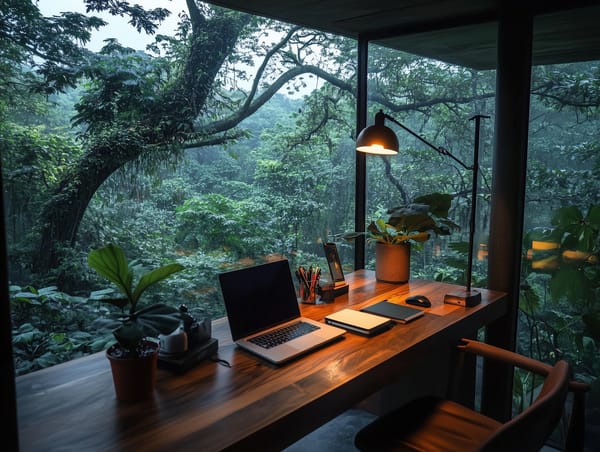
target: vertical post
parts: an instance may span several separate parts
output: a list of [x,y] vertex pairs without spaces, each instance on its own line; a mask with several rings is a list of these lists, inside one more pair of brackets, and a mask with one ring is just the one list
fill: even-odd
[[16,398],[15,375],[12,346],[10,306],[8,287],[8,255],[6,243],[6,233],[3,197],[4,192],[2,181],[2,165],[0,161],[0,281],[0,303],[1,307],[0,316],[0,350],[1,362],[0,369],[1,405],[2,420],[6,432],[3,436],[3,441],[8,450],[19,451]]
[[[356,136],[366,126],[367,106],[367,77],[368,55],[368,41],[363,37],[359,37],[358,44],[357,92],[356,119]],[[355,172],[355,231],[361,232],[365,230],[366,204],[366,157],[364,153],[358,152],[353,148],[356,163]],[[361,235],[355,239],[354,246],[354,269],[362,269],[365,265],[365,237]]]
[[471,205],[470,220],[469,241],[467,271],[466,291],[468,294],[471,290],[472,276],[473,250],[475,233],[476,221],[477,193],[478,183],[479,161],[480,129],[482,118],[490,118],[490,116],[478,114],[470,118],[470,120],[475,120],[475,126],[474,149],[472,173],[472,182]]
[[[489,343],[510,350],[515,350],[518,312],[526,173],[531,72],[531,56],[533,25],[533,14],[524,4],[513,0],[502,2],[498,27],[498,39],[496,85],[495,143],[493,161],[493,176],[491,205],[488,277],[488,288],[508,293],[508,311],[505,316],[489,325],[486,330],[486,339]],[[486,361],[483,373],[482,412],[503,422],[511,416],[513,368]]]
[[489,116],[478,114],[469,119],[476,120],[474,144],[473,163],[471,168],[441,147],[437,151],[452,158],[466,168],[472,171],[471,205],[470,212],[469,229],[468,256],[465,289],[455,291],[448,293],[444,296],[444,303],[454,304],[468,307],[476,305],[481,302],[481,293],[476,290],[471,290],[472,278],[473,246],[474,246],[476,215],[478,184],[479,156],[480,127],[482,118],[489,118]]

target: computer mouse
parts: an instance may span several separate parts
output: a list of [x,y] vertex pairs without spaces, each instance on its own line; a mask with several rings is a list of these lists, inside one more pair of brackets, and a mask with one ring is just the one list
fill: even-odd
[[413,305],[423,307],[431,307],[431,303],[430,301],[426,296],[422,295],[416,295],[406,298],[405,303]]

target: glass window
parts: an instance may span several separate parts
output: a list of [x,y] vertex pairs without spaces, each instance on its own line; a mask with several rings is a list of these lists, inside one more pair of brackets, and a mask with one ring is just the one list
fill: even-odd
[[[518,332],[519,352],[550,363],[562,358],[570,362],[576,378],[592,384],[592,390],[588,396],[586,419],[589,445],[598,442],[593,426],[599,423],[600,403],[598,387],[599,364],[600,276],[599,257],[600,245],[600,154],[598,150],[598,131],[600,124],[598,109],[598,61],[535,67],[532,74],[532,92],[530,114],[527,185],[524,232],[521,291]],[[515,379],[516,403],[519,408],[526,407],[540,381],[517,373]],[[558,431],[555,440],[561,443],[564,432]]]
[[[353,222],[355,101],[353,96],[356,42],[252,16],[238,28],[232,13],[219,19],[230,20],[235,35],[222,59],[194,59],[198,55],[213,55],[216,47],[209,43],[189,51],[193,30],[187,13],[169,34],[147,38],[128,27],[128,33],[117,36],[127,42],[107,41],[94,48],[83,65],[81,49],[74,49],[68,75],[22,49],[10,66],[11,53],[3,53],[2,77],[13,87],[0,106],[3,175],[6,200],[15,363],[18,375],[105,349],[114,338],[104,322],[113,308],[89,295],[112,286],[87,266],[88,251],[114,242],[121,246],[138,270],[153,268],[174,260],[186,267],[145,293],[142,302],[162,301],[177,306],[184,303],[195,317],[219,318],[225,315],[216,276],[219,272],[286,256],[292,266],[322,266],[324,281],[328,276],[323,244]],[[67,77],[81,68],[86,76],[71,79],[63,86],[50,77]],[[222,14],[204,5],[199,11],[209,20]],[[56,44],[57,34],[49,34],[47,45]],[[20,89],[34,84],[45,92]],[[34,15],[21,18],[52,23]],[[227,27],[218,27],[210,35],[215,36]]]
[[[475,114],[490,115],[494,112],[495,71],[476,71],[370,44],[368,78],[369,106],[368,125],[373,124],[375,113],[380,109],[437,148],[444,148],[470,168],[473,164],[475,121],[470,120]],[[389,220],[388,210],[394,207],[426,202],[422,197],[437,193],[449,195],[450,203],[445,224],[436,219],[438,225],[449,226],[447,232],[430,230],[430,239],[419,243],[412,241],[410,277],[465,284],[471,202],[472,172],[449,157],[441,154],[389,120],[385,124],[395,132],[399,142],[399,154],[391,157],[367,156],[367,224],[380,219]],[[489,219],[493,142],[493,119],[482,119],[480,128],[479,171],[474,249],[473,286],[486,287],[486,247]],[[374,245],[367,246],[367,267],[375,268]]]

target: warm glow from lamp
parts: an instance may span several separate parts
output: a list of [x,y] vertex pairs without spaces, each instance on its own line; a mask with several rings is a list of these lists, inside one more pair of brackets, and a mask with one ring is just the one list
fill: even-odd
[[369,146],[364,146],[356,147],[357,151],[369,154],[376,155],[395,155],[399,152],[389,149],[385,148],[382,144],[372,144]]
[[570,261],[583,262],[585,261],[589,263],[594,264],[598,263],[598,257],[590,252],[573,250],[565,250],[562,254],[562,258],[566,261]]
[[356,151],[374,155],[394,155],[398,154],[399,146],[398,140],[396,135],[391,129],[384,125],[385,116],[382,111],[375,115],[375,124],[362,130],[357,138],[356,145]]
[[479,246],[477,254],[477,260],[480,261],[487,259],[488,255],[488,250],[487,243],[480,243]]
[[550,256],[545,258],[537,260],[533,260],[531,265],[532,269],[543,270],[554,270],[558,268],[560,264],[558,256]]
[[550,250],[559,248],[559,243],[555,242],[547,241],[534,241],[536,240],[532,241],[532,249],[540,251],[541,250]]
[[557,269],[560,264],[559,257],[557,254],[548,255],[547,251],[556,250],[561,246],[558,242],[549,241],[533,240],[530,248],[527,252],[527,259],[532,261],[531,265],[532,269],[551,271]]

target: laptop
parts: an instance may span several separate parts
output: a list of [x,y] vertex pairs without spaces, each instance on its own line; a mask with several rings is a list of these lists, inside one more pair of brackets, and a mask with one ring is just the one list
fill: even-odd
[[253,353],[274,364],[282,364],[341,338],[346,333],[343,329],[302,317],[299,306],[288,260],[282,260],[222,273],[218,275],[232,338],[237,345],[248,351]]

